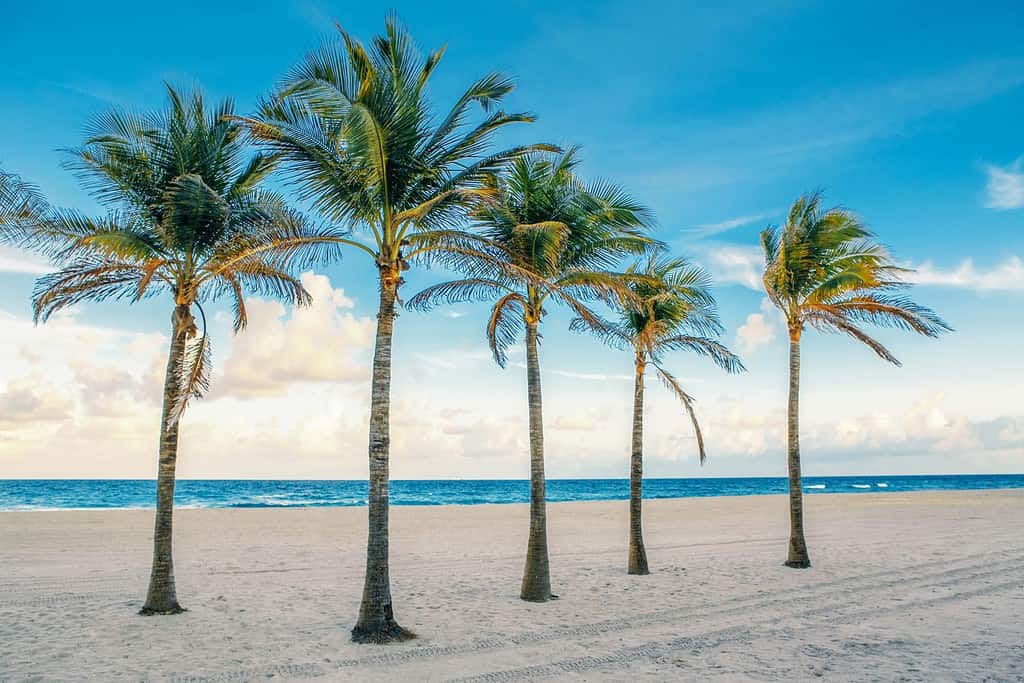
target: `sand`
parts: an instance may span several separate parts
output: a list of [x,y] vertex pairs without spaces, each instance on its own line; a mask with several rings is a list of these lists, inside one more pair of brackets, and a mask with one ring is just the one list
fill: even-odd
[[653,574],[644,578],[625,575],[626,502],[569,503],[549,505],[552,581],[560,599],[547,604],[528,604],[517,599],[527,525],[526,505],[399,507],[392,511],[392,577],[397,618],[420,638],[400,645],[362,646],[348,642],[362,586],[365,509],[179,510],[176,519],[176,563],[179,598],[190,611],[174,617],[137,617],[148,575],[151,512],[127,511],[0,513],[0,680],[141,680],[202,681],[281,680],[683,680],[1024,681],[1024,490],[808,496],[807,524],[813,569],[796,571],[782,567],[788,526],[784,496],[647,501],[646,540]]

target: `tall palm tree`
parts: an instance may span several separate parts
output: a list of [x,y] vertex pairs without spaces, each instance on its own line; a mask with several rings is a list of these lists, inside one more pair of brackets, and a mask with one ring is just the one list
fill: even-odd
[[475,213],[481,235],[488,240],[489,258],[478,261],[466,278],[429,287],[410,300],[410,306],[425,309],[437,303],[476,300],[495,300],[487,327],[487,339],[496,363],[504,368],[508,349],[525,332],[529,414],[531,503],[529,540],[521,592],[522,600],[541,602],[552,598],[547,545],[542,407],[539,353],[539,327],[549,301],[565,305],[575,312],[582,326],[601,327],[602,321],[586,306],[589,301],[629,295],[622,275],[608,272],[626,254],[640,254],[658,245],[645,234],[649,212],[616,186],[604,182],[586,186],[573,172],[578,163],[575,148],[562,155],[533,154],[516,159],[505,174],[491,178],[492,193],[480,203]]
[[[490,111],[514,88],[511,80],[494,72],[471,84],[442,118],[433,118],[427,86],[445,50],[441,49],[423,57],[395,16],[388,16],[384,32],[367,47],[339,27],[339,38],[311,53],[287,75],[278,93],[263,102],[257,115],[245,120],[253,136],[282,158],[300,197],[333,221],[348,221],[367,235],[367,240],[345,239],[346,244],[372,259],[378,272],[379,308],[374,354],[369,433],[369,479],[367,560],[362,603],[352,637],[355,642],[385,642],[413,636],[395,621],[390,588],[388,519],[390,387],[393,327],[404,273],[412,264],[433,261],[450,268],[483,255],[474,236],[459,229],[470,201],[485,191],[480,180],[530,148],[525,146],[492,153],[491,145],[497,131],[510,124],[533,121],[531,115]],[[474,105],[488,113],[479,121],[469,126]]]
[[886,347],[860,328],[863,323],[902,329],[934,338],[952,329],[936,314],[899,293],[909,285],[901,279],[909,271],[897,266],[869,229],[856,215],[842,208],[823,209],[821,193],[810,193],[802,196],[791,206],[785,226],[766,228],[761,234],[761,244],[765,257],[764,286],[770,300],[782,311],[787,323],[789,344],[788,458],[791,532],[786,567],[809,568],[810,561],[804,536],[799,433],[800,339],[807,324],[821,331],[843,333],[866,345],[883,359],[895,365],[901,364]]
[[649,570],[642,532],[643,420],[644,398],[644,379],[647,366],[651,364],[660,380],[681,402],[692,423],[697,443],[699,462],[703,465],[706,456],[702,434],[693,406],[693,401],[676,377],[664,367],[664,354],[673,351],[689,351],[708,357],[717,365],[731,373],[745,370],[741,360],[716,339],[724,330],[718,316],[714,299],[710,292],[710,279],[704,270],[684,259],[653,256],[633,265],[626,272],[634,296],[621,300],[619,324],[607,325],[599,333],[611,346],[630,348],[634,353],[634,395],[630,468],[630,481],[628,570],[629,574],[646,575]]
[[171,614],[183,611],[176,594],[172,553],[172,520],[180,419],[189,400],[200,397],[207,388],[210,348],[202,302],[226,297],[233,303],[235,332],[246,327],[246,291],[297,304],[307,304],[310,297],[292,271],[295,266],[333,256],[330,239],[340,233],[311,227],[276,195],[260,189],[261,182],[272,169],[274,158],[263,154],[247,155],[242,127],[232,119],[232,102],[225,100],[209,111],[200,92],[189,95],[168,86],[166,110],[140,115],[114,110],[96,119],[82,148],[71,150],[70,165],[111,213],[99,219],[56,209],[25,231],[18,243],[44,252],[61,265],[60,270],[39,279],[34,293],[35,320],[46,321],[53,313],[82,301],[125,299],[133,302],[159,294],[173,300],[169,354],[166,367],[160,432],[152,572],[142,614]]

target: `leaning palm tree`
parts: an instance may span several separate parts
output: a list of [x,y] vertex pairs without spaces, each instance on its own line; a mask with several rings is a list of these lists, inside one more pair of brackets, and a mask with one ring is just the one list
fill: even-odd
[[141,116],[114,110],[96,119],[82,148],[71,150],[71,166],[111,213],[101,219],[55,209],[23,231],[18,244],[44,252],[62,266],[58,271],[39,279],[34,293],[34,310],[37,323],[78,302],[123,299],[133,302],[159,294],[173,301],[160,430],[152,572],[142,614],[171,614],[183,611],[176,594],[172,552],[172,519],[180,419],[190,399],[200,397],[208,386],[210,348],[202,303],[226,296],[233,304],[235,332],[246,327],[246,291],[297,304],[308,304],[309,295],[293,273],[293,267],[332,256],[331,240],[341,233],[311,227],[276,195],[260,189],[261,182],[273,168],[274,158],[263,154],[246,155],[243,128],[232,119],[232,103],[227,99],[209,111],[200,92],[188,95],[168,86],[166,110]]
[[517,159],[505,173],[490,180],[493,193],[482,201],[475,213],[481,235],[488,240],[490,258],[476,262],[466,278],[429,287],[410,300],[410,306],[425,309],[437,303],[495,299],[487,327],[487,339],[496,363],[504,368],[508,349],[525,332],[530,444],[530,527],[521,599],[540,602],[552,599],[547,545],[542,407],[539,355],[539,327],[549,302],[565,305],[577,315],[581,326],[602,327],[602,321],[587,307],[589,301],[630,295],[623,275],[608,272],[625,254],[639,254],[658,245],[645,234],[649,212],[616,186],[602,182],[587,186],[573,172],[578,163],[575,148],[562,155],[533,154]]
[[[379,287],[379,306],[373,365],[369,435],[368,541],[365,580],[359,616],[351,635],[355,642],[388,642],[413,636],[395,621],[390,588],[388,519],[390,387],[393,327],[404,273],[412,264],[433,261],[450,268],[483,256],[474,236],[458,229],[473,198],[486,191],[480,180],[531,147],[520,147],[494,153],[490,147],[497,131],[512,123],[533,121],[531,115],[489,111],[514,88],[509,78],[493,73],[470,85],[441,119],[433,119],[427,86],[442,56],[443,49],[421,57],[407,31],[390,15],[384,32],[367,47],[339,27],[340,39],[313,51],[287,75],[278,93],[262,103],[257,114],[245,120],[253,136],[283,160],[300,197],[333,221],[347,221],[368,235],[369,240],[347,239],[346,244],[374,260]],[[468,125],[475,104],[489,113],[473,125]]]
[[907,330],[933,338],[952,329],[936,314],[899,293],[909,286],[902,278],[909,271],[897,266],[861,220],[847,209],[822,207],[820,192],[800,196],[792,206],[785,226],[767,228],[760,235],[766,264],[762,282],[769,298],[782,312],[787,322],[789,346],[788,460],[791,532],[786,567],[809,568],[810,561],[804,536],[799,431],[800,342],[807,324],[821,331],[843,333],[863,343],[885,360],[895,365],[901,364],[884,345],[867,334],[860,326],[864,323]]
[[619,307],[621,320],[616,324],[607,324],[599,331],[604,340],[614,347],[628,348],[634,352],[634,393],[630,479],[628,574],[647,575],[649,571],[642,530],[643,427],[644,379],[647,366],[651,364],[660,380],[681,402],[692,423],[697,445],[699,462],[703,465],[706,455],[702,434],[693,406],[693,400],[678,380],[664,365],[664,354],[674,351],[689,351],[705,356],[731,374],[745,369],[740,359],[715,339],[725,331],[718,316],[714,299],[710,292],[710,279],[704,270],[684,259],[651,256],[647,260],[634,264],[626,271],[633,296],[623,299]]

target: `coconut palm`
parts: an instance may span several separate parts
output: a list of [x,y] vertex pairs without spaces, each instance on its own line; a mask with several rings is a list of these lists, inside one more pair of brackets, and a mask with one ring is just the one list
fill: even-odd
[[533,154],[517,159],[504,174],[491,179],[492,194],[478,205],[475,215],[481,235],[490,242],[490,259],[479,261],[466,278],[429,287],[410,300],[410,307],[426,309],[440,302],[495,300],[487,327],[487,339],[496,363],[504,368],[508,349],[525,333],[529,415],[531,500],[529,541],[520,597],[531,602],[551,599],[546,523],[543,429],[539,349],[539,327],[549,302],[565,305],[579,317],[581,327],[602,327],[601,321],[586,305],[597,298],[609,300],[630,294],[621,275],[608,272],[626,254],[642,253],[658,245],[644,234],[649,212],[615,185],[599,182],[588,187],[573,173],[578,161],[575,148],[562,155]]
[[895,365],[901,364],[884,345],[870,336],[860,326],[864,324],[897,328],[934,338],[951,329],[938,315],[901,294],[909,285],[901,278],[909,271],[897,266],[869,229],[856,215],[842,208],[824,209],[820,192],[802,196],[791,206],[785,226],[767,228],[761,234],[761,244],[765,257],[764,286],[770,300],[782,311],[787,323],[789,344],[788,458],[791,532],[786,567],[805,568],[811,566],[804,535],[799,434],[799,390],[801,337],[807,324],[821,331],[843,333],[866,345],[883,359]]
[[225,297],[233,304],[235,332],[246,327],[245,293],[249,292],[305,305],[310,297],[291,269],[332,256],[330,239],[340,233],[311,227],[276,195],[259,188],[275,162],[272,156],[246,153],[243,128],[234,120],[230,99],[208,110],[200,91],[190,95],[167,86],[168,104],[164,111],[141,115],[114,110],[96,119],[82,148],[72,150],[69,165],[78,171],[84,183],[112,213],[97,219],[73,212],[51,211],[22,234],[19,244],[42,251],[61,265],[60,270],[39,279],[33,296],[36,322],[78,302],[122,299],[133,302],[159,294],[173,301],[170,344],[166,368],[160,431],[152,572],[142,614],[171,614],[183,611],[176,594],[172,553],[172,516],[180,419],[190,399],[200,397],[207,388],[210,348],[202,303]]
[[647,365],[652,366],[659,379],[681,402],[693,426],[700,464],[704,463],[706,456],[702,434],[693,406],[693,400],[678,380],[664,365],[664,354],[674,351],[689,351],[705,356],[731,374],[745,369],[740,359],[715,339],[724,331],[716,310],[716,304],[709,290],[710,279],[704,270],[684,259],[653,256],[626,269],[633,296],[622,300],[620,306],[620,320],[599,330],[602,337],[612,346],[631,349],[634,353],[634,395],[630,468],[630,481],[628,570],[630,574],[647,575],[649,570],[642,532],[642,496],[644,380]]
[[[311,53],[287,75],[278,93],[261,104],[258,114],[245,120],[255,138],[282,158],[300,197],[332,220],[349,222],[366,234],[368,240],[346,239],[349,246],[374,260],[379,287],[379,309],[374,353],[369,434],[368,538],[365,583],[358,620],[351,633],[355,642],[384,642],[412,637],[395,619],[390,588],[388,520],[390,387],[393,326],[404,272],[414,263],[434,262],[456,269],[463,260],[482,257],[473,236],[459,229],[470,201],[483,192],[481,179],[531,147],[490,151],[496,132],[509,124],[532,121],[531,115],[490,111],[514,88],[510,80],[494,72],[471,84],[442,118],[434,118],[428,96],[428,83],[442,57],[443,48],[421,57],[408,33],[393,15],[386,20],[385,32],[367,47],[339,27],[340,38]],[[470,121],[475,105],[488,113],[473,125]]]

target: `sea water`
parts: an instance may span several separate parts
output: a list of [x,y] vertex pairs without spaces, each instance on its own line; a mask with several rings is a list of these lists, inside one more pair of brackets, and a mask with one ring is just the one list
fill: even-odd
[[[367,482],[344,480],[186,480],[176,482],[175,506],[186,508],[256,508],[358,506],[366,504]],[[0,511],[76,509],[145,509],[154,507],[155,482],[151,480],[0,480]],[[1024,488],[1024,474],[999,475],[955,475],[806,477],[803,482],[806,494],[864,493],[893,493],[928,490],[962,490]],[[393,480],[390,489],[390,500],[393,505],[444,505],[523,503],[529,501],[529,483],[525,480]],[[653,478],[644,480],[644,497],[648,499],[777,494],[789,490],[785,477],[752,477],[748,478]],[[547,499],[552,502],[628,499],[629,489],[627,479],[553,479],[547,481]]]

